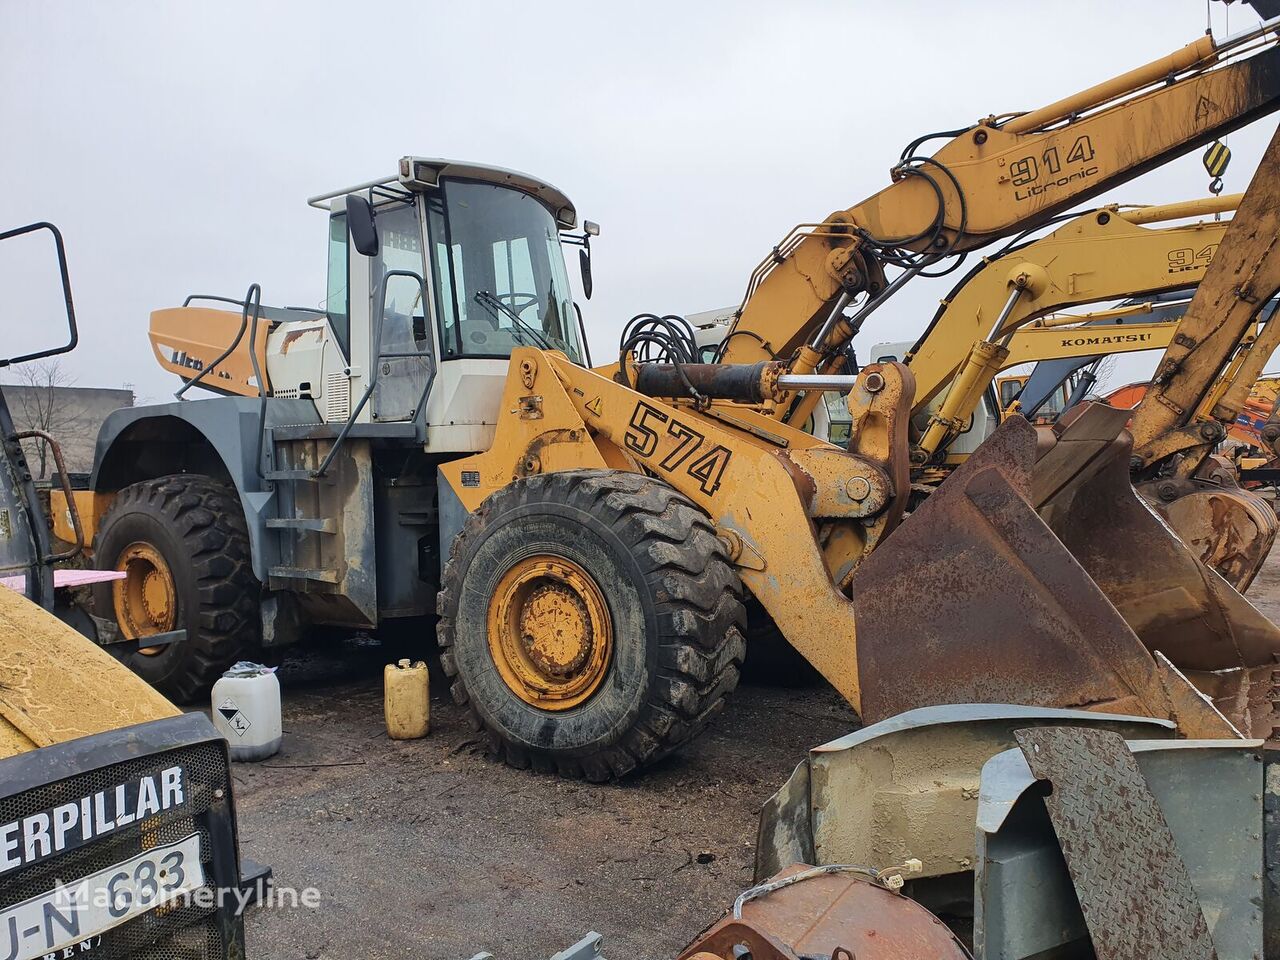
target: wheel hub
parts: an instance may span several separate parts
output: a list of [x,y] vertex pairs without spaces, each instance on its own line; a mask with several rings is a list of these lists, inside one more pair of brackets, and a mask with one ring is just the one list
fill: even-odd
[[[126,639],[135,640],[175,630],[177,618],[176,584],[169,566],[158,550],[151,544],[139,541],[129,544],[118,556],[114,569],[127,573],[124,580],[114,582],[112,587],[114,611],[122,634]],[[164,647],[147,647],[139,650],[142,654],[153,655],[162,651]]]
[[520,614],[521,641],[534,664],[547,675],[562,679],[570,677],[581,668],[588,658],[593,644],[592,627],[586,603],[565,584],[555,583],[537,587],[523,605]]
[[612,650],[612,627],[607,604],[597,584],[581,566],[567,559],[550,555],[536,555],[517,562],[502,577],[489,603],[488,630],[490,651],[500,676],[511,690],[525,702],[549,710],[564,710],[582,703],[598,689],[608,669]]

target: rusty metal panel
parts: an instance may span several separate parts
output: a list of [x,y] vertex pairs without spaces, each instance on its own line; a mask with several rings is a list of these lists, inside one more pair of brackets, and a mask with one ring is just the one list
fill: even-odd
[[[803,880],[744,903],[739,920],[731,912],[699,936],[680,955],[680,960],[690,960],[706,953],[718,960],[737,960],[744,946],[754,960],[795,960],[801,958],[843,956],[866,960],[965,960],[969,956],[951,931],[934,915],[910,899],[891,892],[865,878],[849,874],[828,874]],[[775,880],[801,872],[804,865],[792,865],[770,879]]]
[[[1263,818],[1263,764],[1259,762],[1260,741],[1202,740],[1132,741],[1127,744],[1173,835],[1221,960],[1256,960],[1263,955],[1263,854],[1259,840]],[[1054,827],[1044,806],[1043,793],[1021,750],[1014,749],[993,757],[983,769],[978,816],[978,866],[975,878],[975,944],[977,955],[1015,960],[1089,950],[1088,931]]]
[[1218,960],[1190,874],[1162,811],[1124,740],[1113,732],[1075,728],[1040,728],[1017,731],[1016,738],[1034,776],[1052,785],[1044,800],[1069,870],[1098,960],[1145,960],[1155,955],[1167,960]]
[[[1095,404],[1054,429],[1057,441],[1047,447],[1036,466],[1037,480],[1034,500],[1042,517],[1150,651],[1159,651],[1198,684],[1211,680],[1191,673],[1271,666],[1280,652],[1280,630],[1216,573],[1194,556],[1174,531],[1134,493],[1129,474],[1130,437],[1121,430],[1110,443],[1104,442],[1107,430],[1116,427],[1114,416]],[[1241,730],[1268,737],[1274,724],[1268,694],[1254,696],[1252,710],[1246,700],[1216,697],[1212,690],[1204,690]]]

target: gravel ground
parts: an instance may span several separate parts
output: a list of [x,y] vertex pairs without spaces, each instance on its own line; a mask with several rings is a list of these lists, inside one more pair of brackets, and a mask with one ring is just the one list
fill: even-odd
[[[248,956],[254,960],[318,960],[324,958],[466,960],[483,948],[503,960],[543,960],[589,931],[599,931],[609,958],[669,959],[750,884],[757,810],[809,748],[853,729],[858,720],[829,687],[786,689],[742,685],[708,733],[676,756],[621,784],[598,786],[508,769],[486,758],[442,683],[432,683],[432,735],[418,742],[391,742],[382,726],[381,648],[351,644],[330,647],[283,667],[285,739],[281,753],[264,763],[235,766],[242,851],[273,867],[277,886],[320,890],[319,909],[257,908],[247,916]],[[1267,616],[1280,620],[1280,553],[1269,560],[1248,593]]]
[[503,960],[549,957],[593,929],[603,934],[607,957],[670,958],[750,884],[757,810],[812,746],[845,733],[858,723],[852,711],[826,686],[792,690],[742,685],[708,733],[678,755],[621,784],[599,786],[509,769],[486,758],[443,683],[432,683],[432,734],[422,741],[392,742],[382,729],[381,649],[348,645],[285,664],[280,675],[285,694],[283,750],[263,764],[237,764],[234,770],[242,852],[273,867],[276,886],[320,890],[320,909],[257,908],[247,918],[248,956],[254,960],[417,958],[465,960],[483,948]]

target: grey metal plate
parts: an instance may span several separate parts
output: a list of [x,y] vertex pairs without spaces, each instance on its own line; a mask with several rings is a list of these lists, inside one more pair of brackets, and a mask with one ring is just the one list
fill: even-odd
[[1099,960],[1144,960],[1157,956],[1165,960],[1218,960],[1188,869],[1162,812],[1125,741],[1113,732],[1049,727],[1016,731],[1017,741],[1035,777],[1049,782],[1053,791],[1044,798]]

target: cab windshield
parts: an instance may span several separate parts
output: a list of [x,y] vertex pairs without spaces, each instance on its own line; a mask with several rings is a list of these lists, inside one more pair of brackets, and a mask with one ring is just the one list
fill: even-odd
[[556,223],[550,212],[536,199],[522,192],[483,182],[445,179],[440,198],[430,201],[428,219],[433,272],[440,317],[443,357],[507,357],[516,346],[532,346],[563,351],[573,362],[582,363],[582,350]]

